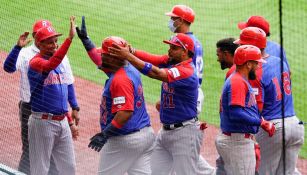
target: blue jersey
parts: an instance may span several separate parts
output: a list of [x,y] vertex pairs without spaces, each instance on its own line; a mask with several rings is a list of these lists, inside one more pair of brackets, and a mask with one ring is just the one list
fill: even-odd
[[[282,92],[284,95],[284,101],[285,117],[290,117],[295,115],[293,101],[291,86],[290,72],[289,68],[285,62],[283,62],[284,69],[281,75],[280,69],[280,65],[281,61],[278,57],[271,56],[266,59],[267,63],[261,65],[257,71],[257,78],[256,83],[252,83],[253,88],[260,93],[258,93],[257,101],[261,101],[263,103],[262,116],[267,120],[279,119],[282,118],[282,112],[281,108],[282,104]],[[283,86],[284,92],[281,91],[281,78],[283,73]]]
[[37,112],[51,113],[52,114],[59,115],[68,112],[68,107],[67,103],[68,99],[68,87],[69,83],[65,73],[65,68],[61,63],[57,68],[49,72],[45,73],[40,73],[29,67],[28,76],[30,85],[31,99],[32,111]]
[[132,132],[137,131],[147,126],[150,126],[150,119],[148,114],[146,110],[140,73],[131,65],[129,64],[119,69],[116,73],[109,74],[109,79],[106,80],[105,85],[102,96],[100,108],[100,122],[102,130],[112,121],[117,111],[134,111],[131,117],[128,121],[120,130],[120,134],[123,135],[128,134]]
[[194,55],[192,59],[196,69],[199,82],[199,86],[201,86],[202,82],[203,72],[204,65],[203,56],[203,48],[201,43],[192,32],[188,32],[187,35],[191,37],[194,42]]
[[[280,58],[281,56],[281,47],[278,43],[271,41],[267,41],[267,46],[266,44],[265,52],[270,55],[273,56]],[[289,64],[287,60],[285,51],[283,48],[283,61],[286,62],[287,66],[290,68]]]
[[[250,85],[247,80],[244,79],[239,73],[235,72],[235,73],[231,74],[229,78],[225,82],[223,89],[220,102],[220,116],[221,122],[220,126],[223,132],[238,133],[257,133],[259,128],[260,122],[260,116],[255,98],[252,87]],[[231,111],[233,107],[237,107],[242,109],[245,114],[236,113],[238,114],[232,114]],[[238,118],[239,115],[242,118]]]
[[71,84],[69,77],[67,73],[67,68],[61,63],[71,43],[71,39],[66,39],[59,49],[48,59],[44,58],[42,55],[38,54],[33,58],[31,60],[29,64],[28,76],[30,87],[31,97],[30,101],[31,103],[32,111],[37,112],[50,113],[56,115],[60,115],[68,112],[68,107],[67,103],[68,99],[68,85]]
[[168,82],[163,82],[161,89],[161,98],[160,117],[162,124],[173,124],[182,122],[197,117],[197,108],[198,86],[198,80],[195,69],[194,65],[191,58],[178,64],[174,65],[169,68],[165,69],[168,77]]

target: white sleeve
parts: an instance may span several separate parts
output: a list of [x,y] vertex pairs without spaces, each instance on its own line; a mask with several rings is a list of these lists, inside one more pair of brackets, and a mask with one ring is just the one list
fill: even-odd
[[16,63],[16,70],[21,70],[25,63],[24,64],[25,58],[25,49],[21,49],[21,50],[18,56]]
[[62,62],[64,66],[66,71],[65,74],[67,75],[65,75],[67,79],[67,84],[72,84],[74,83],[74,79],[71,67],[69,61],[68,57],[66,56],[65,56]]

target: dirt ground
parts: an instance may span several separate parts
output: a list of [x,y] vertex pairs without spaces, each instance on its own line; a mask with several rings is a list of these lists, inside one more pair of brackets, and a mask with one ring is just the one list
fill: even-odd
[[[0,78],[1,89],[0,98],[0,123],[1,125],[0,130],[1,134],[0,141],[0,162],[16,169],[21,153],[20,123],[18,117],[18,110],[17,106],[19,99],[19,73],[13,74],[9,74],[3,71],[3,64],[6,54],[0,51]],[[74,142],[75,148],[77,167],[77,174],[82,175],[89,175],[97,173],[99,157],[98,153],[88,148],[89,138],[100,130],[99,125],[99,105],[102,87],[86,80],[76,77],[75,86],[77,97],[81,110],[79,114],[81,118],[79,129],[80,129],[80,136],[77,141]],[[217,156],[217,152],[215,148],[214,141],[219,131],[220,130],[216,127],[209,125],[205,132],[201,153],[208,162],[213,166],[215,166],[215,160]],[[161,127],[158,114],[153,105],[147,103],[147,108],[151,117],[152,126],[157,133],[158,129]],[[298,167],[302,174],[307,174],[307,160],[299,159],[298,163]]]

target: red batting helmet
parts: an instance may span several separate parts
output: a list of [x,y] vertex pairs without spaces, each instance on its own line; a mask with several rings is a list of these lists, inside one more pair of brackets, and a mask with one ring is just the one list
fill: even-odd
[[246,21],[248,22],[239,22],[238,24],[238,28],[242,30],[243,29],[247,27],[256,27],[260,28],[268,35],[270,32],[270,27],[269,23],[264,17],[260,16],[252,16]]
[[39,20],[34,23],[33,27],[33,31],[31,32],[35,33],[40,29],[44,27],[48,27],[53,25],[52,24],[50,21],[42,19],[43,20]]
[[243,29],[240,34],[240,39],[238,39],[235,41],[234,42],[235,44],[248,45],[252,45],[256,46],[261,49],[265,48],[266,46],[266,36],[265,32],[261,29],[257,27],[248,27],[244,29]]
[[109,37],[108,37],[103,40],[101,50],[102,50],[101,53],[108,53],[108,49],[110,46],[111,48],[113,43],[114,43],[120,46],[125,47],[127,44],[127,42],[123,39],[119,37],[115,36],[111,36]]
[[57,37],[63,35],[61,34],[56,32],[54,28],[51,26],[47,26],[49,27],[40,28],[42,29],[38,30],[35,36],[35,40],[38,42],[40,42],[46,39],[53,37]]
[[170,44],[178,46],[190,51],[193,53],[194,53],[194,41],[187,35],[182,33],[178,33],[169,40],[164,40],[163,42],[167,44]]
[[189,7],[185,5],[175,5],[172,9],[172,11],[170,12],[165,13],[165,15],[173,17],[179,17],[186,21],[190,23],[193,23],[194,22],[195,14],[193,10]]
[[243,45],[239,47],[238,47],[235,52],[234,57],[234,64],[239,65],[243,65],[245,62],[253,60],[254,61],[265,63],[266,61],[262,59],[262,57],[260,49],[255,46],[251,45]]

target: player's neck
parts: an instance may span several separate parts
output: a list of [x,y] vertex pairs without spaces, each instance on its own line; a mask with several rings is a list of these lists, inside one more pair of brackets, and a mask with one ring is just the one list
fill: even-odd
[[186,25],[181,25],[183,26],[178,27],[176,31],[176,33],[186,33],[190,31],[190,27]]

